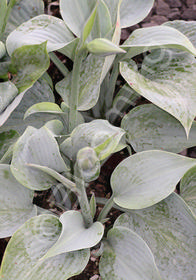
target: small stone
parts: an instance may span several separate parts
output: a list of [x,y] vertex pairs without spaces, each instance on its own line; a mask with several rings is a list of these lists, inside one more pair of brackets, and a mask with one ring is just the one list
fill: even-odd
[[144,28],[149,27],[156,26],[158,25],[154,22],[150,22],[146,23],[143,23],[142,26]]
[[175,7],[179,8],[183,5],[182,4],[180,0],[165,0],[169,5],[171,8],[177,8]]
[[176,20],[180,19],[181,14],[180,11],[175,11],[177,12],[173,12],[168,15],[168,19],[171,20]]
[[196,20],[196,10],[193,9],[193,8],[189,8],[185,10],[182,15],[182,19],[187,20]]
[[158,0],[157,7],[156,9],[157,15],[166,16],[170,13],[170,7],[167,3],[162,0]]
[[158,15],[154,15],[153,17],[152,15],[151,21],[155,23],[157,24],[155,25],[160,25],[167,21],[168,21],[167,17]]
[[99,280],[100,279],[99,275],[95,275],[93,276],[88,280]]

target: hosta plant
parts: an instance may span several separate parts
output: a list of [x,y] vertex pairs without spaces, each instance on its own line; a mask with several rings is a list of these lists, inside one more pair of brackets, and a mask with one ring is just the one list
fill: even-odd
[[[158,279],[171,280],[184,279],[193,280],[195,276],[195,238],[196,228],[195,211],[196,159],[179,155],[185,149],[196,145],[196,124],[194,120],[196,113],[196,22],[172,21],[160,26],[138,29],[120,46],[121,29],[136,24],[146,17],[153,5],[154,0],[60,0],[61,19],[43,14],[43,2],[35,0],[29,8],[29,18],[25,18],[27,0],[11,1],[2,0],[0,8],[1,52],[1,65],[6,65],[1,75],[0,92],[1,104],[0,153],[1,157],[0,172],[1,191],[0,202],[0,238],[11,237],[5,252],[0,273],[0,280],[68,279],[81,273],[88,263],[92,253],[99,258],[99,270],[101,279],[108,280],[147,280]],[[128,156],[113,171],[110,182],[112,192],[110,198],[88,197],[86,187],[100,176],[102,166],[112,154],[122,150],[127,151]],[[35,192],[51,189],[62,192],[69,202],[62,198],[62,206],[66,211],[59,216],[34,204],[33,199]],[[61,98],[60,104],[54,103],[51,80],[45,72],[49,65],[49,56],[65,77],[54,86]],[[55,50],[61,53],[73,61],[73,70],[68,69],[56,55]],[[113,207],[123,212],[111,227],[108,222]],[[22,9],[21,21],[11,29],[12,25]],[[151,103],[137,106],[141,96]],[[143,54],[142,65],[135,56]],[[103,205],[102,211],[96,211],[97,204]],[[174,190],[181,179],[178,194]],[[78,207],[72,208],[73,202],[78,202]],[[115,125],[120,119],[120,127]],[[34,18],[33,11],[37,11]]]

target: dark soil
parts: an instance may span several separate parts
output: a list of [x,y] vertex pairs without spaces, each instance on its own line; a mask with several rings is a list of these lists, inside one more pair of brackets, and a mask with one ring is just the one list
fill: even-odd
[[[123,42],[135,28],[147,27],[161,24],[169,20],[174,20],[178,19],[187,20],[196,20],[196,0],[156,0],[153,8],[148,17],[143,20],[144,21],[132,27],[128,28],[122,30],[121,38]],[[110,181],[110,177],[114,169],[128,154],[126,150],[115,154],[104,164],[101,170],[101,176],[95,181],[91,183],[87,189],[87,192],[89,197],[94,193],[98,197],[104,197],[109,198],[111,194]],[[43,192],[36,192],[34,200],[34,203],[46,209],[48,209],[60,215],[64,210],[64,208],[60,206],[55,202],[55,198],[52,191],[50,190]],[[99,259],[92,255],[89,263],[83,272],[83,273],[77,276],[70,278],[70,280],[97,280],[101,279],[99,275],[98,267]],[[58,1],[52,1],[44,0],[46,13],[59,17],[60,17],[59,10]],[[63,78],[62,74],[55,68],[52,62],[48,71],[55,83]],[[111,226],[115,220],[121,213],[114,208],[109,215],[110,220],[107,222],[107,226]],[[10,239],[0,239],[0,261],[2,257],[8,241]],[[196,158],[196,150],[194,147],[183,152],[182,154]],[[71,69],[72,65],[70,60],[58,53],[59,58]],[[59,103],[61,102],[60,98],[56,92],[55,94],[56,102]],[[97,210],[97,214],[101,211],[102,205],[98,205]]]

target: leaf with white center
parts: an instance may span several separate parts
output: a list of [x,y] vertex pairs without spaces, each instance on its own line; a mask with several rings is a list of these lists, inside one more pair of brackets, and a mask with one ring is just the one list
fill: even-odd
[[4,82],[0,83],[0,114],[4,113],[3,112],[13,100],[17,95],[18,94],[18,90],[14,84],[12,82],[8,81],[6,82]]
[[104,231],[104,227],[100,222],[96,222],[92,224],[89,228],[85,228],[82,215],[79,211],[68,211],[61,215],[59,220],[62,224],[62,231],[60,236],[56,243],[50,248],[46,254],[42,259],[48,258],[64,253],[84,249],[92,247],[99,243],[102,238]]
[[159,48],[171,48],[183,50],[188,52],[195,56],[196,56],[196,49],[188,38],[182,33],[176,29],[169,26],[161,25],[163,26],[156,26],[145,28],[141,28],[134,31],[131,35],[124,43],[122,46],[123,49],[127,51],[126,58],[131,58],[143,52],[147,52],[147,51]]
[[0,164],[0,182],[1,180],[0,189],[1,194],[0,199],[0,238],[4,238],[10,236],[24,223],[30,218],[37,214],[36,207],[32,204],[33,198],[33,194],[34,192],[25,188],[20,184],[16,180],[12,174],[10,170],[10,166],[5,164]]
[[46,121],[50,120],[52,117],[52,115],[42,116],[44,115],[34,117],[34,116],[25,120],[23,120],[24,115],[28,108],[32,106],[34,104],[38,102],[42,102],[47,101],[54,102],[54,96],[52,91],[50,87],[47,82],[43,79],[39,79],[25,94],[20,103],[14,111],[13,111],[8,119],[0,129],[0,133],[6,131],[11,130],[15,130],[21,134],[24,132],[25,128],[29,125],[39,128],[44,125]]
[[103,254],[100,261],[99,267],[101,279],[106,280],[110,279],[111,280],[126,280],[130,279],[139,280],[161,280],[160,275],[155,263],[153,255],[148,246],[142,238],[130,229],[120,226],[116,226],[108,232],[107,239],[105,243]]
[[85,25],[95,6],[96,2],[96,0],[62,0],[64,1],[60,1],[60,10],[62,17],[66,24],[69,28],[76,36],[80,38],[82,36],[82,32]]
[[136,107],[132,110],[126,115],[124,117],[121,123],[121,127],[127,132],[127,141],[131,144],[133,148],[136,152],[140,152],[146,150],[158,149],[159,150],[165,150],[171,152],[178,153],[182,151],[187,148],[191,147],[196,146],[196,123],[194,120],[190,133],[188,140],[182,126],[179,121],[169,114],[152,104],[147,104]]
[[[104,58],[99,58],[92,55],[89,55],[83,63],[80,72],[80,86],[78,104],[78,110],[81,111],[89,110],[91,108],[96,104],[99,97],[100,88],[101,80],[101,76],[104,63]],[[67,106],[69,106],[69,98],[71,90],[71,83],[72,73],[69,73],[65,78],[58,83],[57,82],[56,89],[59,94],[60,94]]]
[[187,135],[188,135],[193,121],[196,115],[196,82],[195,78],[196,70],[196,60],[192,55],[183,52],[181,53],[170,50],[166,50],[164,49],[162,54],[162,50],[153,51],[152,54],[146,56],[142,65],[141,75],[136,69],[135,64],[132,60],[130,63],[124,62],[120,64],[120,71],[123,77],[134,90],[149,100],[153,103],[172,115],[181,122],[185,129]]
[[13,72],[14,77],[12,81],[16,86],[18,88],[19,92],[22,92],[27,89],[31,87],[44,73],[48,68],[50,62],[49,57],[46,50],[46,42],[39,45],[33,45],[23,46],[15,50],[12,54],[11,60],[13,69],[9,72]]
[[167,152],[154,150],[150,151],[140,152],[129,157],[120,163],[115,169],[111,177],[111,185],[114,197],[114,202],[121,207],[129,209],[140,209],[148,207],[157,203],[167,197],[174,191],[177,184],[182,177],[191,167],[196,166],[196,160]]
[[24,22],[40,14],[43,14],[44,12],[44,4],[42,0],[30,0],[32,1],[26,0],[17,0],[10,13],[6,26],[5,31],[3,35],[3,39],[6,40],[6,39],[10,33],[14,30],[20,25]]
[[0,133],[0,160],[7,151],[12,144],[16,142],[16,141],[19,137],[19,134],[14,130],[10,130]]
[[13,235],[6,249],[6,250],[1,268],[0,279],[8,280],[12,279],[19,280],[66,280],[75,275],[79,274],[83,271],[89,260],[90,255],[90,251],[89,249],[66,253],[47,259],[41,259],[58,239],[61,232],[61,225],[58,218],[52,215],[45,214],[33,218],[28,221],[17,231]]
[[41,171],[35,170],[27,164],[37,164],[43,166],[49,167],[55,171],[60,173],[68,170],[60,154],[59,150],[58,145],[51,132],[45,127],[38,129],[32,127],[28,127],[24,133],[19,139],[16,143],[14,147],[13,156],[11,164],[11,170],[16,179],[23,185],[28,188],[36,190],[42,190],[50,188],[52,185],[56,184],[56,180],[50,176]]
[[180,194],[185,201],[189,206],[195,215],[196,215],[196,167],[194,167],[190,169],[183,177],[180,184]]
[[129,211],[129,213],[121,215],[115,223],[115,226],[122,226],[130,229],[134,231],[143,238],[150,248],[155,258],[156,264],[163,279],[171,280],[184,279],[195,280],[195,261],[196,249],[195,244],[196,240],[195,236],[196,228],[196,221],[189,208],[183,200],[176,194],[174,193],[166,199],[158,204],[146,209],[135,211]]
[[71,134],[69,146],[66,139],[60,146],[62,152],[66,155],[68,155],[74,160],[79,150],[85,147],[89,147],[94,148],[98,156],[99,160],[102,160],[108,157],[111,153],[115,153],[125,132],[123,129],[111,125],[108,121],[104,120],[95,120],[88,123],[81,124],[75,128]]
[[10,56],[13,53],[15,49],[27,45],[35,45],[40,44],[47,41],[47,51],[49,52],[63,48],[74,40],[74,36],[67,27],[64,22],[64,21],[55,17],[47,15],[42,15],[35,17],[24,23],[14,30],[8,37],[6,43],[7,49]]

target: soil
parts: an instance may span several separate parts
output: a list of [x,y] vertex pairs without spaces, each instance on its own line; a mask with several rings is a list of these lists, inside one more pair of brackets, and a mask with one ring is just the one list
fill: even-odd
[[[122,30],[121,39],[122,41],[126,40],[130,33],[137,28],[159,25],[169,20],[174,20],[178,19],[187,20],[196,20],[196,0],[156,0],[153,8],[149,15],[140,23],[134,26]],[[122,160],[128,156],[127,150],[124,150],[111,156],[106,163],[102,166],[101,175],[97,180],[91,183],[87,189],[87,192],[89,197],[94,193],[98,197],[105,197],[109,198],[111,194],[110,177],[114,169]],[[60,215],[64,210],[56,201],[53,193],[52,190],[41,192],[36,192],[34,201],[37,205],[50,210]],[[99,280],[100,279],[98,268],[99,258],[96,258],[92,255],[89,263],[83,272],[83,273],[77,276],[70,278],[70,280]],[[60,17],[58,1],[52,1],[44,0],[46,13],[59,17]],[[52,62],[48,71],[55,83],[63,78],[62,74],[54,66]],[[113,208],[109,215],[110,220],[107,222],[107,226],[111,226],[115,220],[121,213]],[[0,239],[0,260],[1,260],[9,238],[5,239]],[[183,155],[185,155],[196,158],[196,150],[194,147],[183,152]],[[72,67],[72,62],[67,58],[62,55],[57,53],[60,59],[71,69]],[[55,93],[56,102],[60,104],[61,100],[57,93]],[[101,211],[102,205],[98,205],[96,215]],[[139,102],[144,102],[140,100]]]

